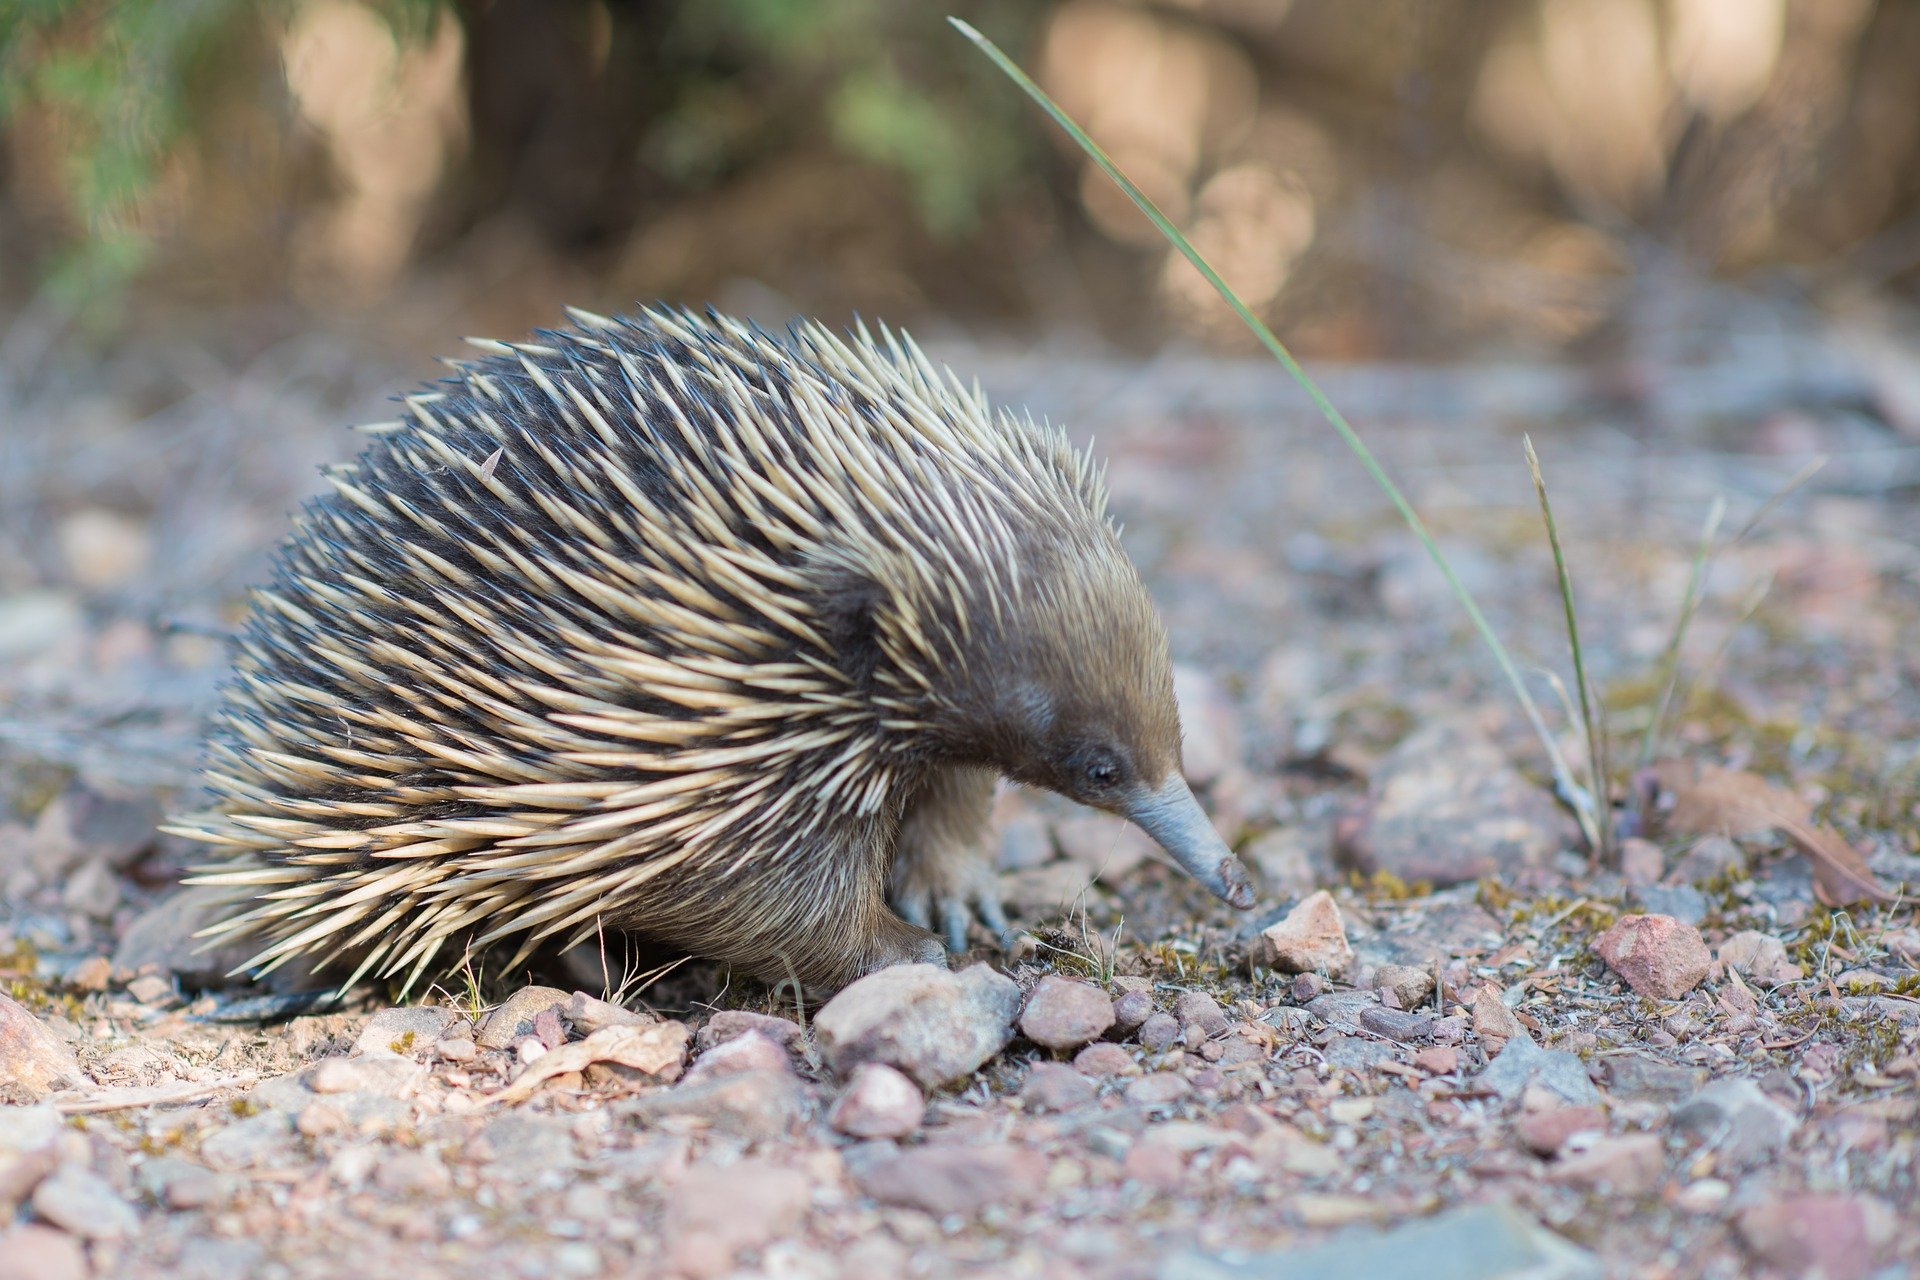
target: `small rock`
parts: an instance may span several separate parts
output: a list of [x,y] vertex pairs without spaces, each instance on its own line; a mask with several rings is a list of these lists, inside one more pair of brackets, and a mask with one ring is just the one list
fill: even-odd
[[1673,1000],[1685,994],[1705,978],[1713,960],[1697,929],[1670,916],[1656,915],[1624,915],[1593,943],[1595,953],[1638,994],[1651,998]]
[[1364,1030],[1403,1043],[1408,1043],[1428,1039],[1431,1033],[1433,1019],[1425,1015],[1377,1006],[1362,1010],[1359,1023]]
[[31,1196],[32,1207],[38,1216],[72,1234],[89,1239],[117,1240],[137,1232],[139,1225],[139,1215],[103,1178],[76,1165],[64,1165],[40,1183]]
[[753,1142],[769,1142],[792,1137],[808,1124],[816,1112],[815,1092],[789,1069],[776,1073],[764,1071],[740,1071],[684,1083],[675,1088],[642,1095],[623,1104],[638,1121],[655,1122],[670,1117],[688,1117],[711,1129]]
[[705,1052],[722,1043],[750,1031],[770,1037],[791,1054],[798,1054],[802,1043],[802,1028],[791,1019],[744,1010],[722,1010],[713,1014],[697,1033],[694,1044],[700,1052]]
[[780,1044],[764,1033],[753,1030],[718,1043],[695,1059],[685,1078],[691,1082],[742,1071],[759,1071],[777,1074],[792,1074],[791,1057]]
[[0,993],[0,1082],[35,1099],[59,1089],[85,1080],[72,1051],[28,1010],[7,995]]
[[761,1159],[747,1159],[725,1167],[698,1165],[689,1168],[665,1194],[661,1222],[671,1269],[690,1276],[716,1276],[732,1270],[737,1256],[745,1250],[757,1249],[796,1229],[813,1197],[808,1178],[797,1170],[779,1167]]
[[558,1007],[549,1007],[536,1014],[533,1019],[533,1034],[545,1049],[550,1051],[561,1047],[569,1041],[568,1033],[562,1021]]
[[1341,842],[1343,856],[1364,874],[1385,869],[1410,884],[1424,881],[1442,887],[1493,876],[1510,878],[1524,869],[1543,865],[1560,849],[1572,846],[1578,835],[1545,790],[1521,776],[1495,744],[1463,720],[1422,727],[1400,743],[1372,770],[1366,811]]
[[452,1009],[436,1006],[414,1006],[385,1009],[372,1016],[355,1040],[354,1052],[361,1054],[411,1054],[431,1046],[460,1016]]
[[52,1228],[35,1224],[24,1224],[0,1232],[0,1280],[87,1280],[90,1272],[82,1245],[70,1235]]
[[130,997],[143,1004],[156,1005],[171,1002],[176,994],[173,982],[167,978],[156,974],[148,974],[136,978],[127,984],[127,991]]
[[305,1137],[323,1137],[346,1130],[348,1123],[347,1117],[337,1104],[323,1100],[317,1100],[303,1109],[295,1119],[295,1130]]
[[1073,1067],[1051,1062],[1038,1062],[1030,1069],[1021,1091],[1021,1099],[1028,1109],[1041,1112],[1061,1112],[1070,1111],[1093,1101],[1097,1092],[1094,1082]]
[[1541,1111],[1523,1113],[1516,1124],[1516,1130],[1522,1142],[1528,1149],[1541,1156],[1551,1156],[1559,1153],[1576,1134],[1605,1133],[1608,1127],[1606,1114],[1597,1107],[1588,1106],[1578,1107],[1560,1106]]
[[1715,960],[1721,972],[1738,971],[1763,987],[1771,988],[1800,979],[1803,975],[1802,968],[1789,962],[1783,942],[1775,937],[1758,931],[1748,930],[1733,934],[1721,943]]
[[408,1059],[389,1054],[356,1058],[335,1057],[323,1059],[308,1070],[304,1077],[307,1088],[316,1094],[335,1094],[362,1091],[390,1097],[395,1096],[424,1070]]
[[[226,942],[202,951],[203,939],[195,936],[199,930],[213,923],[224,908],[226,891],[210,886],[188,886],[171,894],[137,917],[121,935],[112,960],[114,972],[131,973],[149,969],[176,976],[192,988],[229,986],[228,973],[244,965],[258,948],[253,941]],[[297,979],[303,971],[297,962],[276,971]]]
[[19,1206],[29,1198],[39,1183],[59,1166],[59,1155],[50,1144],[44,1149],[22,1152],[0,1150],[0,1222],[11,1221]]
[[1103,1035],[1114,1022],[1113,1002],[1098,988],[1089,983],[1056,975],[1047,975],[1034,989],[1019,1020],[1020,1030],[1027,1038],[1048,1049],[1059,1051],[1077,1048]]
[[106,990],[111,977],[111,962],[107,957],[95,955],[89,957],[76,965],[68,977],[68,984],[78,990],[90,992]]
[[1430,1075],[1448,1075],[1458,1069],[1458,1050],[1449,1045],[1436,1045],[1423,1048],[1414,1054],[1412,1061],[1414,1067]]
[[1691,1095],[1700,1085],[1705,1073],[1636,1053],[1618,1053],[1602,1060],[1609,1089],[1617,1097],[1658,1102],[1674,1102]]
[[1220,1035],[1228,1029],[1229,1022],[1224,1011],[1212,995],[1198,991],[1184,991],[1175,999],[1173,1015],[1182,1028],[1198,1027],[1203,1035],[1209,1037]]
[[1111,1043],[1097,1043],[1088,1046],[1075,1056],[1072,1070],[1095,1078],[1137,1074],[1140,1070],[1133,1057],[1123,1046]]
[[941,1218],[951,1214],[970,1218],[993,1204],[1020,1208],[1039,1195],[1045,1186],[1047,1162],[1037,1151],[1015,1146],[941,1146],[916,1147],[849,1162],[856,1183],[864,1194],[881,1203],[914,1208]]
[[1494,1093],[1504,1100],[1515,1100],[1529,1085],[1538,1085],[1570,1103],[1581,1106],[1598,1105],[1602,1100],[1580,1059],[1572,1053],[1541,1048],[1523,1034],[1511,1040],[1501,1052],[1473,1081],[1477,1089]]
[[136,1177],[140,1190],[155,1201],[173,1210],[190,1210],[208,1207],[221,1199],[225,1189],[221,1179],[204,1167],[179,1157],[158,1156],[149,1159],[137,1168]]
[[1357,1035],[1339,1034],[1330,1038],[1324,1048],[1323,1053],[1327,1064],[1363,1075],[1368,1074],[1383,1064],[1395,1061],[1396,1053],[1391,1045]]
[[1157,1270],[1157,1280],[1278,1280],[1282,1277],[1321,1280],[1370,1280],[1375,1277],[1419,1276],[1424,1280],[1599,1280],[1604,1271],[1598,1258],[1540,1226],[1511,1204],[1484,1204],[1450,1209],[1428,1218],[1388,1228],[1357,1227],[1325,1243],[1242,1257],[1231,1262],[1195,1254],[1175,1255]]
[[1353,953],[1338,906],[1330,894],[1321,889],[1305,898],[1282,920],[1257,934],[1248,952],[1251,963],[1293,973],[1313,972],[1335,977],[1344,974],[1353,962]]
[[1700,839],[1682,854],[1667,877],[1670,883],[1688,884],[1700,886],[1744,870],[1745,855],[1734,841],[1722,835],[1712,835]]
[[1390,992],[1401,1010],[1414,1010],[1430,997],[1434,989],[1434,977],[1427,969],[1404,965],[1390,964],[1382,966],[1374,972],[1372,986],[1383,993]]
[[1548,1171],[1552,1181],[1626,1198],[1635,1198],[1649,1194],[1657,1188],[1664,1173],[1665,1159],[1663,1143],[1657,1135],[1635,1134],[1601,1139],[1579,1151],[1566,1155]]
[[[575,991],[561,1012],[565,1019],[582,1037],[610,1026],[642,1026],[658,1021],[653,1015],[630,1010],[593,996],[583,991]],[[780,1018],[769,1021],[786,1021]]]
[[103,859],[94,858],[86,861],[66,877],[61,889],[61,903],[70,910],[97,920],[109,919],[121,902],[120,882],[115,872]]
[[1863,1280],[1874,1272],[1899,1228],[1897,1219],[1889,1206],[1872,1197],[1835,1193],[1799,1193],[1773,1197],[1745,1209],[1737,1218],[1738,1233],[1757,1258],[1784,1274],[1828,1280]]
[[1192,1095],[1193,1087],[1186,1078],[1176,1072],[1162,1071],[1146,1074],[1129,1082],[1124,1092],[1128,1102],[1138,1105],[1153,1107],[1170,1105]]
[[280,1165],[295,1154],[293,1121],[284,1113],[269,1111],[228,1124],[206,1136],[201,1142],[200,1157],[209,1168],[222,1173]]
[[1316,973],[1301,973],[1293,979],[1289,989],[1290,996],[1297,1004],[1308,1004],[1329,992],[1331,984],[1326,977]]
[[1180,1037],[1180,1024],[1171,1014],[1157,1011],[1144,1020],[1138,1031],[1137,1038],[1142,1046],[1153,1052],[1160,1052],[1170,1048]]
[[1360,1017],[1365,1010],[1380,1006],[1377,994],[1370,991],[1338,991],[1315,997],[1306,1007],[1309,1013],[1333,1027],[1346,1031],[1359,1031]]
[[444,1060],[452,1062],[466,1062],[474,1060],[478,1055],[478,1051],[472,1039],[463,1036],[439,1040],[434,1046],[436,1054]]
[[929,1090],[970,1074],[1011,1041],[1021,995],[1016,983],[982,964],[956,973],[930,964],[895,965],[867,975],[844,989],[822,1008],[814,1021],[815,1038],[830,1069],[843,1076],[865,1061],[879,1061],[898,1068]]
[[1514,1013],[1504,1004],[1497,989],[1490,984],[1477,988],[1471,1004],[1471,1025],[1474,1033],[1490,1056],[1499,1054],[1510,1041],[1531,1039],[1529,1035]]
[[866,1139],[903,1138],[918,1129],[925,1118],[926,1099],[918,1086],[904,1074],[890,1066],[874,1062],[856,1068],[847,1087],[828,1114],[828,1124],[836,1130],[851,1137]]
[[51,1147],[66,1130],[62,1116],[52,1103],[41,1103],[32,1105],[0,1105],[0,1152],[33,1152]]
[[481,1026],[476,1042],[481,1048],[500,1049],[510,1048],[518,1039],[533,1034],[533,1021],[540,1012],[553,1008],[564,1010],[571,1001],[571,993],[552,987],[530,985],[517,991],[489,1014]]
[[1112,999],[1112,1031],[1122,1036],[1131,1035],[1154,1013],[1152,994],[1145,991],[1127,991]]
[[1665,869],[1664,854],[1656,844],[1643,838],[1631,837],[1622,842],[1619,851],[1620,869],[1623,880],[1630,886],[1649,885],[1659,880]]
[[1670,1122],[1675,1131],[1718,1152],[1723,1168],[1737,1172],[1756,1167],[1784,1149],[1798,1126],[1798,1118],[1763,1092],[1751,1079],[1722,1079],[1711,1082],[1673,1111]]
[[102,507],[84,507],[70,514],[55,527],[55,540],[72,580],[84,587],[102,591],[126,584],[143,574],[151,557],[152,545],[148,521]]
[[387,1197],[435,1199],[443,1196],[452,1184],[451,1175],[438,1156],[428,1151],[402,1150],[383,1152],[372,1171],[372,1184]]

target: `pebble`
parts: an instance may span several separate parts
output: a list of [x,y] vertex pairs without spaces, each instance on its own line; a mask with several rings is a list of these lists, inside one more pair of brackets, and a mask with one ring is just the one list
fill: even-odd
[[86,1079],[73,1052],[36,1017],[11,997],[0,993],[0,1079],[20,1091],[37,1098]]
[[334,1057],[323,1059],[308,1070],[304,1078],[307,1089],[317,1094],[337,1094],[353,1092],[367,1092],[394,1097],[422,1072],[412,1060],[384,1053],[376,1056],[353,1058]]
[[1366,811],[1342,841],[1343,852],[1364,875],[1384,869],[1411,885],[1423,881],[1442,886],[1474,881],[1487,876],[1511,877],[1528,868],[1544,865],[1578,836],[1546,791],[1515,771],[1498,746],[1467,723],[1453,719],[1418,728],[1378,762],[1371,773]]
[[715,1130],[754,1142],[767,1142],[797,1134],[812,1120],[816,1110],[815,1092],[788,1069],[777,1073],[765,1071],[739,1071],[681,1084],[675,1088],[638,1096],[622,1104],[637,1118],[649,1122],[671,1117],[687,1117]]
[[1061,1112],[1070,1111],[1093,1102],[1097,1092],[1096,1084],[1077,1069],[1063,1064],[1043,1061],[1032,1065],[1019,1095],[1029,1110],[1044,1112]]
[[1039,1153],[1026,1148],[1003,1144],[979,1146],[938,1145],[879,1152],[848,1162],[855,1181],[863,1193],[881,1203],[914,1208],[941,1218],[951,1214],[971,1218],[990,1206],[1022,1207],[1040,1194],[1046,1184],[1047,1162]]
[[855,1069],[847,1087],[828,1113],[828,1123],[835,1130],[854,1138],[867,1139],[902,1138],[917,1130],[925,1119],[926,1099],[919,1086],[900,1071],[880,1063],[866,1063]]
[[1512,1040],[1473,1081],[1477,1089],[1494,1093],[1504,1100],[1515,1100],[1530,1086],[1536,1085],[1552,1092],[1567,1102],[1580,1106],[1597,1105],[1603,1101],[1579,1057],[1569,1052],[1543,1049],[1524,1035]]
[[1124,991],[1112,1000],[1112,1031],[1122,1036],[1131,1035],[1154,1013],[1154,1006],[1151,994],[1145,991]]
[[1668,877],[1669,882],[1701,885],[1746,868],[1745,855],[1734,841],[1722,835],[1711,835],[1698,840],[1678,859]]
[[464,1037],[444,1039],[437,1042],[434,1047],[436,1054],[444,1060],[452,1062],[466,1062],[474,1060],[478,1055],[478,1051],[472,1039]]
[[691,1276],[715,1276],[731,1270],[740,1252],[760,1248],[797,1228],[813,1196],[807,1176],[763,1159],[746,1159],[725,1167],[699,1166],[690,1167],[665,1193],[660,1223],[668,1248],[669,1267]]
[[1147,1106],[1166,1106],[1191,1096],[1194,1091],[1192,1084],[1183,1076],[1175,1072],[1163,1071],[1148,1073],[1129,1082],[1125,1090],[1125,1097],[1129,1103]]
[[791,1054],[801,1051],[803,1036],[802,1028],[791,1019],[744,1010],[723,1010],[713,1014],[695,1035],[695,1046],[698,1051],[705,1052],[724,1042],[749,1032],[756,1032],[771,1038]]
[[983,964],[956,973],[932,964],[896,965],[871,973],[845,988],[821,1009],[813,1022],[816,1041],[829,1068],[843,1076],[862,1063],[875,1060],[897,1068],[930,1090],[971,1074],[1010,1042],[1022,1000],[1018,984]]
[[690,1083],[738,1072],[768,1072],[776,1074],[792,1074],[792,1063],[789,1054],[781,1044],[759,1030],[751,1030],[716,1044],[694,1060],[685,1077]]
[[1106,1077],[1138,1074],[1140,1069],[1132,1054],[1121,1045],[1103,1042],[1090,1045],[1080,1051],[1073,1060],[1073,1070],[1087,1076]]
[[174,983],[167,978],[156,974],[147,974],[134,979],[127,984],[127,991],[130,997],[143,1004],[159,1004],[170,1001],[175,994]]
[[1377,1006],[1362,1010],[1359,1021],[1362,1029],[1395,1041],[1406,1043],[1428,1039],[1431,1035],[1433,1019],[1426,1015]]
[[1289,988],[1290,997],[1298,1004],[1307,1004],[1331,991],[1331,984],[1326,977],[1317,973],[1303,973],[1295,976]]
[[1799,1124],[1799,1119],[1748,1079],[1722,1079],[1711,1082],[1674,1110],[1669,1120],[1674,1131],[1716,1151],[1723,1171],[1744,1171],[1761,1165],[1787,1146]]
[[1434,976],[1428,969],[1404,965],[1391,964],[1382,966],[1374,972],[1372,986],[1384,994],[1390,993],[1401,1010],[1413,1010],[1427,1000],[1434,990]]
[[1224,1011],[1212,995],[1198,991],[1184,991],[1175,999],[1173,1015],[1182,1028],[1198,1027],[1204,1036],[1210,1037],[1224,1033],[1230,1024]]
[[1709,911],[1709,904],[1704,894],[1690,885],[1643,885],[1634,888],[1629,895],[1633,904],[1650,914],[1670,916],[1688,925],[1697,926],[1705,919]]
[[110,960],[104,956],[95,955],[87,958],[74,967],[68,978],[69,984],[79,990],[92,992],[105,991],[110,980],[112,967]]
[[1354,956],[1337,903],[1327,891],[1320,889],[1301,901],[1284,919],[1256,934],[1248,953],[1253,964],[1291,973],[1313,972],[1339,978],[1353,963]]
[[1558,1106],[1550,1109],[1523,1113],[1516,1123],[1516,1130],[1523,1144],[1537,1155],[1551,1156],[1560,1152],[1576,1134],[1605,1133],[1608,1127],[1607,1117],[1601,1109],[1591,1106],[1574,1107]]
[[1451,1074],[1458,1069],[1458,1050],[1451,1045],[1434,1045],[1422,1049],[1415,1053],[1412,1059],[1412,1066],[1431,1075],[1446,1075]]
[[1174,1254],[1155,1272],[1159,1280],[1275,1280],[1279,1277],[1313,1277],[1325,1280],[1357,1280],[1375,1277],[1419,1276],[1422,1280],[1601,1280],[1602,1263],[1592,1254],[1544,1228],[1511,1204],[1482,1204],[1445,1210],[1431,1217],[1387,1228],[1358,1225],[1330,1241],[1268,1253],[1240,1254],[1231,1261],[1198,1254]]
[[1788,1275],[1821,1277],[1825,1280],[1863,1280],[1874,1272],[1899,1228],[1896,1216],[1886,1204],[1872,1197],[1831,1192],[1811,1192],[1772,1196],[1740,1212],[1735,1224],[1744,1243],[1763,1262]]
[[1664,1145],[1659,1135],[1634,1134],[1600,1139],[1580,1150],[1567,1154],[1548,1171],[1551,1181],[1625,1198],[1635,1198],[1649,1194],[1657,1188],[1664,1173],[1665,1158]]
[[552,987],[532,985],[520,989],[489,1014],[481,1026],[476,1042],[481,1048],[502,1049],[510,1047],[519,1039],[533,1034],[533,1021],[540,1012],[557,1006],[563,1009],[571,1002],[571,993]]
[[[598,998],[582,991],[574,991],[562,1012],[567,1022],[582,1036],[613,1026],[648,1026],[659,1019],[650,1014],[634,1011]],[[781,1018],[770,1021],[786,1021]]]
[[0,1232],[0,1280],[86,1280],[90,1271],[81,1243],[62,1231],[36,1224],[25,1224]]
[[1087,982],[1054,974],[1042,978],[1029,997],[1019,1020],[1020,1031],[1029,1039],[1045,1048],[1057,1051],[1075,1049],[1102,1036],[1114,1023],[1113,1001],[1099,988]]
[[1716,956],[1716,963],[1721,972],[1738,971],[1764,987],[1771,988],[1795,981],[1803,976],[1802,968],[1789,962],[1784,944],[1779,938],[1758,931],[1748,930],[1735,933],[1721,943]]
[[1511,1009],[1504,1004],[1497,989],[1489,983],[1477,989],[1471,1003],[1471,1027],[1489,1056],[1499,1054],[1510,1041],[1530,1040],[1530,1036]]
[[139,1215],[104,1178],[76,1165],[64,1165],[40,1183],[31,1196],[32,1207],[38,1216],[72,1234],[89,1239],[120,1239],[137,1232],[139,1225]]
[[156,1156],[148,1159],[136,1169],[136,1181],[144,1193],[170,1209],[193,1210],[207,1207],[221,1198],[225,1189],[221,1179],[204,1167],[191,1161],[171,1156]]
[[414,1006],[385,1009],[373,1015],[356,1038],[353,1049],[357,1054],[410,1054],[426,1048],[438,1040],[459,1017],[455,1010],[437,1006]]
[[1172,1015],[1164,1012],[1156,1012],[1144,1020],[1137,1033],[1137,1039],[1142,1046],[1153,1052],[1161,1052],[1171,1047],[1180,1037],[1180,1024]]
[[1673,1000],[1685,994],[1705,978],[1713,960],[1697,929],[1668,915],[1630,915],[1622,917],[1593,943],[1594,952],[1638,994],[1651,998]]
[[212,1170],[226,1172],[275,1166],[285,1162],[296,1150],[291,1119],[281,1112],[268,1111],[230,1123],[208,1135],[201,1142],[200,1157]]

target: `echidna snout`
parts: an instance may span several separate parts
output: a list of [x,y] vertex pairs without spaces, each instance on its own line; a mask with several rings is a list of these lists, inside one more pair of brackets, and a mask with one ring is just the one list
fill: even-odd
[[713,313],[652,311],[624,320],[587,315],[524,344],[478,343],[484,354],[415,396],[304,511],[254,602],[208,750],[209,808],[172,826],[227,854],[195,877],[233,895],[212,935],[256,940],[255,973],[297,958],[412,984],[458,967],[468,950],[510,943],[509,968],[539,944],[574,945],[618,929],[763,976],[830,988],[884,963],[938,957],[934,932],[958,949],[976,920],[1005,934],[984,822],[1001,774],[1131,817],[1215,893],[1244,906],[1246,878],[1185,788],[1166,634],[1109,521],[1099,473],[1059,432],[992,408],[905,339],[798,325],[780,338]]

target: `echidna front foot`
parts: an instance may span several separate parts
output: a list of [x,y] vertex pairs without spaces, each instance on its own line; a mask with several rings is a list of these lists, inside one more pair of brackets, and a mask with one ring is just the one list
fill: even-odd
[[988,841],[987,822],[996,776],[991,770],[953,765],[931,773],[907,803],[896,843],[889,896],[896,910],[912,924],[938,931],[951,951],[966,951],[971,923],[977,917],[1004,947],[1011,933],[999,896],[998,883]]

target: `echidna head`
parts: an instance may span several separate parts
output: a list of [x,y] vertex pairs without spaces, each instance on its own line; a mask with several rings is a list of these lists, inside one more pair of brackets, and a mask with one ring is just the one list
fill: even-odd
[[[1137,573],[1108,525],[1052,531],[1065,537],[1022,545],[1016,573],[1002,566],[982,567],[963,604],[966,626],[951,618],[952,597],[935,602],[947,611],[931,622],[927,604],[898,599],[878,604],[873,616],[882,666],[911,665],[921,674],[894,684],[904,693],[918,684],[914,716],[933,755],[990,766],[1012,779],[1131,819],[1163,846],[1200,883],[1235,906],[1248,907],[1254,899],[1243,868],[1208,820],[1183,777],[1180,726],[1166,631]],[[914,617],[886,617],[890,606]]]

